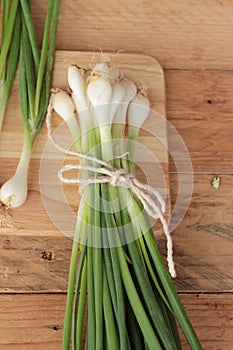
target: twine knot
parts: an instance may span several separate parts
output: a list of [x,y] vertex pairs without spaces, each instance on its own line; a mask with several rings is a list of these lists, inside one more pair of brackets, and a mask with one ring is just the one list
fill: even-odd
[[116,170],[112,171],[109,182],[112,186],[116,187],[117,186],[123,186],[129,188],[129,183],[134,177],[134,175],[130,173],[123,169],[114,169]]
[[115,187],[116,186],[118,185],[122,177],[124,177],[126,175],[126,171],[125,173],[124,169],[116,169],[112,174],[110,181],[110,184]]

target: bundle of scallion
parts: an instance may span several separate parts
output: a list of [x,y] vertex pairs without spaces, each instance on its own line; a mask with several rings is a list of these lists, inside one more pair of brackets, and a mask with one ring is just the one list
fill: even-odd
[[[15,29],[15,35],[12,39],[12,41],[7,68],[13,73],[17,66],[17,57],[13,55],[19,45],[19,91],[20,105],[24,128],[24,141],[21,156],[15,174],[1,187],[0,196],[1,202],[8,207],[13,208],[21,206],[25,201],[27,197],[27,179],[29,163],[34,142],[40,130],[45,117],[49,100],[52,74],[55,51],[56,36],[60,6],[60,0],[49,0],[48,5],[45,24],[41,52],[39,49],[35,33],[30,6],[30,0],[22,0],[18,1],[12,1],[11,11],[7,25],[11,24]],[[18,11],[16,16],[14,26],[13,9]],[[4,36],[4,43],[8,37],[7,32]],[[4,91],[9,92],[9,83]],[[11,53],[14,58],[14,65],[12,62]],[[10,75],[12,83],[13,75]],[[5,2],[9,4],[9,0]],[[15,5],[19,3],[19,7]]]
[[[110,61],[96,64],[90,72],[71,65],[68,70],[68,81],[72,93],[60,91],[51,96],[51,106],[65,121],[72,135],[77,150],[69,153],[79,156],[79,164],[71,166],[67,165],[59,172],[60,179],[67,183],[77,183],[81,186],[82,196],[79,208],[71,258],[63,341],[63,350],[69,350],[72,337],[72,350],[84,348],[90,350],[158,350],[162,349],[171,350],[182,349],[176,322],[178,321],[191,348],[197,350],[202,348],[176,292],[171,279],[158,250],[146,209],[150,213],[161,220],[166,232],[167,228],[164,218],[164,204],[162,198],[154,191],[157,198],[156,205],[149,201],[145,191],[150,189],[138,182],[135,176],[134,158],[135,146],[139,129],[149,114],[149,100],[138,91],[135,84],[128,80]],[[80,169],[80,175],[78,179],[67,178],[64,173],[73,169]],[[47,120],[49,137],[57,148],[62,149],[54,140],[51,133],[51,112]],[[175,275],[174,267],[170,257],[168,266],[171,274]]]

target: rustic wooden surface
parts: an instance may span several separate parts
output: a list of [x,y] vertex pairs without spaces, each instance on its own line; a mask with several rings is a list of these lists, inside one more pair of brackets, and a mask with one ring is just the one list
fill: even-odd
[[[233,149],[232,144],[233,122],[232,115],[233,101],[232,97],[233,85],[233,51],[232,40],[233,24],[232,20],[233,4],[231,0],[185,1],[179,0],[171,1],[129,0],[116,2],[112,0],[105,2],[103,0],[80,2],[76,0],[63,0],[57,46],[61,50],[99,50],[117,52],[118,50],[149,55],[157,59],[165,70],[168,120],[175,126],[185,142],[192,160],[194,172],[194,183],[192,199],[185,217],[173,233],[178,277],[175,282],[186,309],[199,335],[205,350],[231,350],[233,346],[232,326],[233,312],[233,239]],[[24,235],[16,235],[12,232],[1,233],[1,262],[0,269],[2,292],[0,299],[0,349],[54,349],[61,348],[61,339],[68,265],[71,242],[58,233],[48,219],[45,223],[46,232],[34,229],[32,218],[35,217],[33,209],[36,199],[37,162],[32,163],[30,177],[32,185],[28,214],[30,219],[23,223]],[[38,38],[41,38],[42,28],[46,5],[46,1],[33,0],[32,3]],[[170,176],[172,203],[176,201],[177,187],[177,171],[171,159],[170,166]],[[41,258],[41,253],[46,250],[53,250],[55,259],[50,261]],[[220,175],[220,189],[212,189],[211,182],[216,173]],[[165,244],[163,239],[158,241],[161,251],[165,254]],[[39,223],[42,214],[38,214],[35,220]],[[23,211],[19,211],[18,218],[22,218]],[[173,141],[170,137],[169,143],[172,148]],[[4,169],[6,175],[8,170]]]
[[[63,0],[58,42],[59,49],[82,50],[88,50],[92,48],[100,47],[105,51],[113,51],[124,50],[128,52],[147,54],[157,58],[165,69],[216,69],[231,70],[233,66],[233,51],[231,35],[233,31],[232,12],[232,0],[209,0],[205,1],[197,0],[188,1],[178,0],[152,0],[134,0],[120,1],[89,0],[84,3],[76,0]],[[34,0],[33,5],[37,27],[38,36],[41,37],[42,27],[41,19],[45,12],[47,2]]]
[[[0,350],[38,350],[43,348],[51,350],[57,349],[61,349],[63,319],[65,304],[65,294],[37,294],[5,294],[1,296],[0,303],[1,314],[0,315]],[[232,350],[233,336],[232,330],[233,324],[232,318],[233,308],[233,295],[227,297],[227,299],[225,294],[216,295],[182,294],[181,299],[194,326],[202,342],[204,349],[228,350]],[[185,340],[182,338],[184,349],[188,349]]]

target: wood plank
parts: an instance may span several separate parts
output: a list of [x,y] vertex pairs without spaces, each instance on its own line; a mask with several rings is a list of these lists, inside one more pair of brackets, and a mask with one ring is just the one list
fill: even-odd
[[[186,108],[192,110],[206,112],[206,120],[209,121],[213,120],[215,121],[220,119],[218,118],[223,118],[223,115],[219,115],[220,110],[224,112],[224,121],[230,122],[231,120],[229,111],[233,108],[232,94],[231,93],[233,86],[233,72],[229,71],[211,71],[204,71],[200,69],[194,70],[174,70],[165,70],[167,101],[167,108],[172,111],[181,110]],[[192,118],[195,123],[201,119],[198,114],[193,114]],[[178,120],[180,115],[176,114],[173,119]]]
[[[225,175],[220,177],[220,187],[214,190],[211,185],[212,175],[196,175],[191,203],[185,216],[173,233],[174,247],[174,256],[178,277],[173,281],[179,291],[194,292],[216,292],[233,290],[233,274],[232,270],[233,262],[233,226],[232,222],[233,212],[232,206],[233,188],[233,176]],[[66,291],[69,265],[69,260],[72,241],[61,234],[54,228],[46,234],[45,227],[40,230],[33,230],[31,221],[35,215],[33,210],[27,215],[31,219],[27,222],[23,222],[23,227],[19,230],[9,230],[5,233],[1,232],[0,239],[0,292],[34,292],[39,291],[62,292]],[[175,174],[171,174],[172,204],[177,200],[177,179]],[[164,236],[160,235],[157,239],[160,251],[165,260],[166,252],[166,242]],[[42,251],[52,251],[55,258],[51,261],[42,259]],[[41,218],[35,217],[39,226]]]
[[0,308],[1,312],[0,317],[0,350],[10,349],[35,350],[45,348],[51,350],[61,348],[62,332],[65,304],[65,295],[56,294],[52,295],[43,294],[33,295],[28,294],[26,295],[0,295]]
[[[231,350],[233,342],[232,334],[233,306],[233,294],[229,293],[230,294],[198,294],[194,295],[186,294],[180,296],[187,313],[200,339],[202,345],[205,350]],[[187,345],[184,345],[184,350],[189,349]]]
[[[167,111],[168,119],[177,130],[183,139],[186,145],[192,160],[193,168],[195,173],[224,174],[232,174],[233,164],[233,156],[232,137],[233,129],[232,112],[233,104],[231,96],[231,92],[233,87],[233,76],[231,72],[215,71],[184,71],[170,70],[165,72],[167,97]],[[170,149],[177,147],[171,134],[168,134]],[[170,161],[170,172],[176,171],[174,164]],[[182,153],[176,157],[182,164]]]
[[[233,176],[220,176],[220,188],[214,189],[211,184],[213,177],[212,175],[195,174],[193,192],[191,202],[187,212],[185,216],[173,233],[174,249],[174,256],[178,277],[173,281],[179,291],[233,291],[233,275],[232,271],[233,261],[232,250],[233,252],[233,225],[232,221],[233,213],[232,203],[233,191]],[[174,174],[170,174],[173,206],[177,198],[177,176]],[[166,243],[164,238],[160,236],[159,243],[160,252],[165,256],[166,250]],[[185,188],[185,182],[181,185]],[[182,201],[180,207],[182,210]]]
[[[107,2],[103,0],[95,1],[91,0],[81,3],[71,0],[63,0],[62,5],[58,35],[57,48],[61,50],[99,50],[116,52],[121,49],[127,52],[147,54],[157,58],[165,68],[232,69],[233,65],[232,57],[233,51],[231,37],[233,30],[232,15],[233,5],[231,0],[208,0],[204,2],[200,0],[187,1],[179,0],[172,1],[168,0],[162,1],[137,0],[117,1],[111,0]],[[38,38],[41,38],[46,7],[46,1],[33,1],[32,5]]]
[[[11,294],[7,295],[0,295],[0,350],[12,350],[16,349],[25,350],[37,350],[44,347],[50,350],[61,348],[63,322],[66,298],[65,294]],[[205,350],[231,350],[233,341],[232,327],[233,313],[233,294],[206,294],[181,294],[180,297],[185,308]],[[183,350],[190,349],[182,336]]]
[[36,236],[31,233],[31,236],[7,235],[0,234],[0,292],[4,293],[13,292],[62,292],[66,291],[68,278],[69,264],[72,242],[70,239],[66,238],[61,234],[58,236]]

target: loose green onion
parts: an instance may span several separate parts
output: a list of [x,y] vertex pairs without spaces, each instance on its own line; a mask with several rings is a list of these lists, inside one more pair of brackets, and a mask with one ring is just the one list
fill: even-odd
[[[30,4],[29,0],[20,0],[21,10],[21,19],[22,27],[20,39],[20,55],[19,92],[21,112],[24,126],[24,141],[21,156],[15,174],[1,188],[1,193],[0,198],[2,203],[10,207],[15,208],[21,206],[25,201],[27,197],[27,178],[29,163],[34,142],[39,132],[46,114],[49,99],[49,95],[51,83],[52,69],[54,60],[56,36],[57,30],[60,5],[60,0],[49,0],[42,45],[41,54],[39,51],[31,15]],[[7,43],[2,49],[0,59],[0,73],[2,74],[4,68],[1,64],[1,56],[5,57],[4,55],[7,48]],[[9,23],[13,22],[13,3],[15,7],[18,1],[12,1],[12,9],[9,15]],[[19,19],[17,15],[15,25]]]
[[16,72],[18,63],[20,35],[20,29],[21,25],[20,20],[19,1],[17,0],[10,5],[10,1],[4,1],[3,5],[2,24],[2,38],[0,56],[0,130],[1,132],[2,125],[9,96]]

